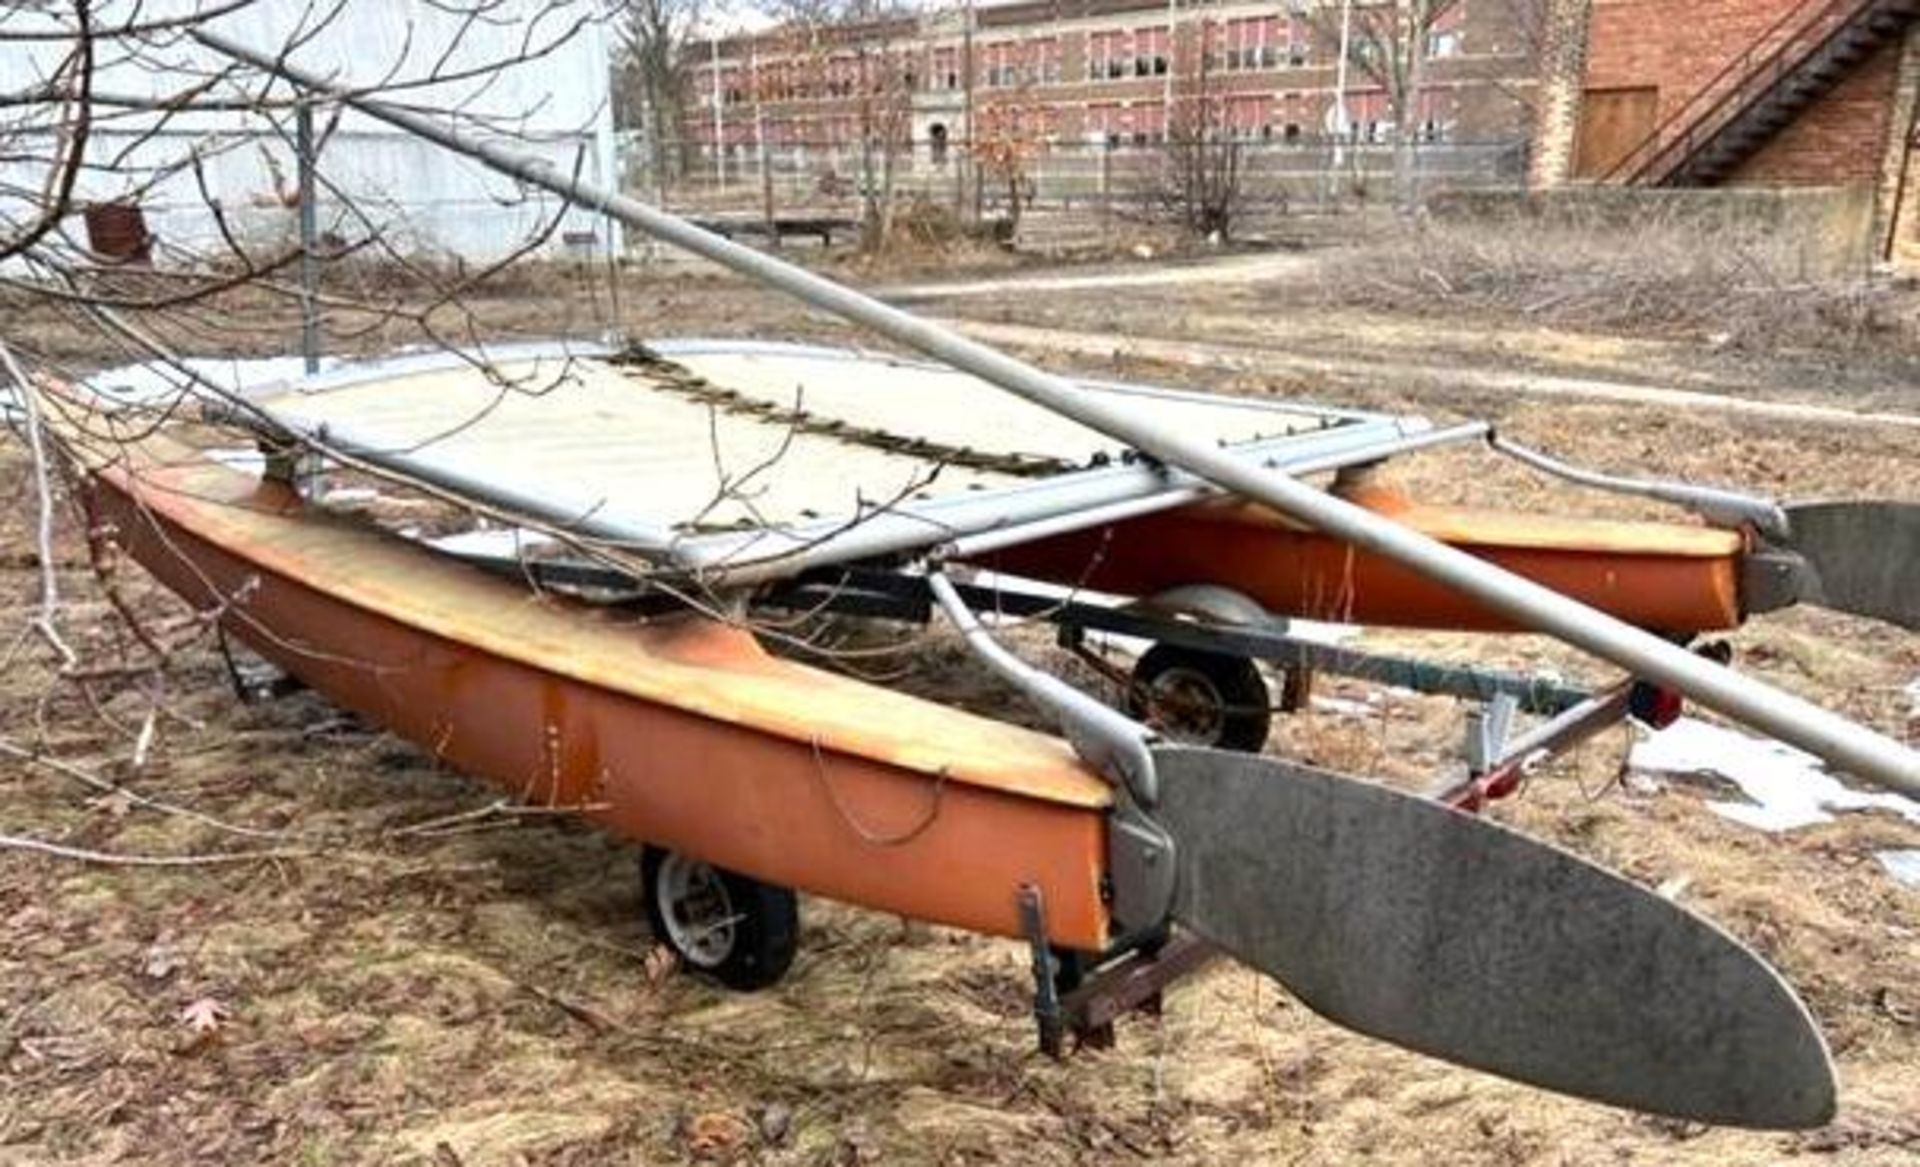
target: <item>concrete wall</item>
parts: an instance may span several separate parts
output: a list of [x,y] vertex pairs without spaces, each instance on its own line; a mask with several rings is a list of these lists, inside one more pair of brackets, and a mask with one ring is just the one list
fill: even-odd
[[[1845,187],[1870,193],[1867,224],[1861,229],[1871,255],[1909,265],[1920,264],[1920,171],[1911,142],[1916,104],[1920,104],[1920,27],[1920,23],[1858,68],[1737,169],[1726,184],[1737,187]],[[1769,53],[1788,33],[1781,22],[1811,11],[1811,0],[1559,0],[1588,9],[1581,91],[1657,87],[1659,123],[1674,116],[1723,75]],[[1542,163],[1557,162],[1556,143],[1571,151],[1566,126],[1579,123],[1578,114],[1540,123],[1534,156]],[[1535,174],[1536,187],[1563,182],[1567,171],[1550,167]],[[1560,83],[1561,106],[1580,99]],[[1546,105],[1551,107],[1557,79],[1549,72]]]
[[1876,220],[1878,225],[1880,257],[1905,270],[1920,271],[1920,26],[1916,26],[1910,33],[1895,68],[1896,74],[1892,109],[1887,128],[1886,160],[1876,192]]
[[1847,275],[1861,273],[1874,260],[1877,240],[1873,193],[1866,187],[1783,189],[1734,188],[1684,189],[1607,186],[1576,186],[1541,192],[1484,191],[1452,192],[1436,196],[1428,205],[1435,220],[1537,223],[1556,228],[1630,232],[1651,223],[1697,229],[1701,235],[1762,233],[1796,247],[1809,275]]

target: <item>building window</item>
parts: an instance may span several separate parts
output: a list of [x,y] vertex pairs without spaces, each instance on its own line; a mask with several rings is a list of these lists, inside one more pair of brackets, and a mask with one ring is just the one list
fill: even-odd
[[1286,64],[1290,67],[1303,67],[1310,64],[1312,56],[1312,31],[1303,16],[1295,16],[1288,20],[1284,50]]
[[1121,142],[1125,119],[1121,108],[1115,103],[1088,106],[1085,121],[1086,134],[1089,141],[1103,143],[1108,146],[1118,146]]
[[856,90],[859,69],[856,61],[850,57],[833,57],[827,63],[825,74],[825,91],[828,96],[843,98],[852,96]]
[[985,65],[984,84],[990,88],[1009,88],[1020,84],[1019,46],[1012,42],[997,42],[987,46],[984,53]]
[[1170,60],[1168,31],[1163,25],[1146,28],[1136,29],[1133,36],[1134,74],[1139,77],[1164,76],[1170,68]]
[[1266,17],[1228,20],[1219,39],[1219,50],[1213,55],[1217,65],[1227,71],[1257,71],[1278,68],[1282,57],[1279,33],[1279,17]]
[[1459,55],[1462,49],[1462,33],[1456,30],[1433,31],[1427,37],[1427,54],[1430,59],[1443,59]]
[[1134,49],[1129,34],[1124,32],[1092,33],[1089,38],[1088,61],[1088,77],[1089,81],[1117,80],[1135,75]]
[[1235,96],[1230,99],[1227,108],[1227,128],[1232,137],[1242,140],[1251,140],[1260,136],[1260,131],[1268,122],[1267,114],[1268,98],[1264,96]]
[[1028,80],[1043,85],[1056,85],[1062,81],[1062,61],[1061,44],[1058,38],[1050,37],[1033,40],[1026,44],[1027,70]]

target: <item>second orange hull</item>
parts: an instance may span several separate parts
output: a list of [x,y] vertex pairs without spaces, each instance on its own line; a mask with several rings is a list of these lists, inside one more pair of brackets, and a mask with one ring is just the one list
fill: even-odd
[[[1517,631],[1512,621],[1400,564],[1283,520],[1270,511],[1246,505],[1208,503],[1000,550],[985,562],[996,570],[1125,596],[1148,597],[1184,584],[1216,584],[1242,592],[1275,614],[1346,623],[1468,631]],[[1407,505],[1390,495],[1357,500],[1424,533],[1640,627],[1663,633],[1686,634],[1737,627],[1742,616],[1738,586],[1742,537],[1732,532],[1665,524],[1543,518],[1507,513]]]

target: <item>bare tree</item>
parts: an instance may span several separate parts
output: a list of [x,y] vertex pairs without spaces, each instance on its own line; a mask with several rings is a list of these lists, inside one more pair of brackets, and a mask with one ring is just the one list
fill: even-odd
[[1537,107],[1544,65],[1554,0],[1484,0],[1475,8],[1476,34],[1483,28],[1514,54],[1525,57],[1527,67],[1520,71],[1518,83],[1503,77],[1494,83],[1500,92],[1527,114],[1530,123]]
[[678,123],[689,93],[688,44],[707,7],[701,0],[609,0],[611,27],[621,46],[619,97],[625,107],[627,125],[637,125],[645,133],[656,180],[663,183],[675,177],[685,166],[675,145],[680,139]]
[[[467,210],[437,214],[412,186],[445,190],[463,168],[419,144],[395,143],[393,155],[419,171],[393,183],[341,151],[342,112],[261,71],[245,68],[193,39],[197,28],[247,28],[271,54],[347,63],[353,83],[394,103],[422,106],[496,142],[516,143],[565,172],[604,163],[589,153],[603,108],[557,111],[554,85],[529,81],[565,52],[604,62],[590,33],[605,14],[600,0],[411,0],[375,9],[342,0],[75,0],[0,6],[0,420],[22,436],[32,455],[36,554],[48,573],[28,633],[45,644],[58,674],[93,698],[106,678],[156,678],[170,657],[168,636],[132,623],[130,635],[62,627],[71,586],[54,587],[51,524],[60,484],[50,469],[54,432],[23,390],[32,381],[83,382],[103,365],[144,362],[151,385],[118,420],[60,418],[66,437],[105,450],[142,426],[160,423],[220,388],[177,359],[178,354],[287,353],[308,321],[338,349],[433,345],[470,353],[494,332],[481,295],[502,271],[560,241],[562,226],[607,228],[552,198],[466,169],[485,220]],[[486,240],[482,251],[436,237],[436,222]],[[0,644],[0,660],[14,661],[24,639]],[[93,657],[103,651],[136,657],[104,664]],[[185,626],[194,637],[212,627],[202,618]],[[88,540],[97,565],[114,558]]]
[[1241,144],[1232,137],[1225,96],[1218,90],[1212,53],[1201,51],[1194,68],[1174,81],[1172,106],[1168,113],[1157,192],[1158,201],[1172,212],[1191,233],[1200,238],[1229,238],[1241,199]]
[[862,245],[869,250],[883,250],[891,239],[897,180],[911,146],[911,93],[926,71],[918,38],[919,19],[903,0],[777,0],[774,9],[786,23],[781,39],[824,80],[826,94],[852,110],[859,194],[862,212]]
[[[1461,8],[1461,0],[1353,0],[1347,52],[1349,62],[1385,95],[1394,135],[1394,184],[1396,203],[1405,212],[1413,209],[1416,199],[1415,151],[1421,131],[1421,101],[1434,37],[1444,19]],[[1317,8],[1304,15],[1319,42],[1336,48],[1341,43],[1343,14],[1339,6]]]
[[1020,83],[1010,92],[989,99],[978,112],[973,151],[982,174],[1005,187],[1007,202],[1006,236],[1010,241],[1018,231],[1023,208],[1030,201],[1031,169],[1046,147],[1043,119],[1046,113],[1036,99],[1032,72],[1023,71]]

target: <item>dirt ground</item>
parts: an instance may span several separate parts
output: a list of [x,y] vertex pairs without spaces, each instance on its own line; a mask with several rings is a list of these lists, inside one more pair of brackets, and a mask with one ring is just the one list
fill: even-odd
[[[809,899],[797,967],[777,988],[743,997],[675,972],[648,935],[639,906],[635,851],[562,819],[483,812],[492,797],[306,694],[242,704],[211,641],[189,643],[163,674],[55,684],[50,656],[22,635],[39,585],[24,455],[0,443],[0,749],[0,833],[126,857],[269,851],[271,858],[170,868],[87,862],[0,847],[0,1163],[1109,1163],[1914,1163],[1920,1156],[1920,891],[1896,885],[1872,857],[1878,849],[1920,846],[1920,828],[1876,814],[1770,837],[1708,813],[1706,782],[1620,783],[1626,730],[1609,733],[1543,773],[1495,814],[1679,896],[1773,959],[1809,1001],[1840,1066],[1841,1117],[1825,1130],[1793,1135],[1705,1129],[1574,1102],[1393,1049],[1321,1022],[1263,977],[1221,963],[1170,993],[1164,1017],[1123,1020],[1117,1047],[1052,1062],[1034,1051],[1023,948]],[[1439,354],[1460,365],[1541,370],[1843,406],[1920,412],[1906,354],[1730,356],[1679,337],[1585,336],[1370,314],[1289,295],[1280,283],[1056,288],[1039,297],[966,297],[927,310],[1112,335],[1226,339],[1324,355]],[[1083,371],[1452,416],[1492,416],[1513,436],[1592,465],[1736,483],[1789,497],[1917,496],[1920,430],[1801,423],[1459,390],[1438,377],[1325,380],[1298,373],[1121,360],[1077,362]],[[1920,637],[1837,615],[1793,611],[1732,636],[1744,669],[1919,743]],[[507,293],[476,307],[488,332],[851,336],[717,276],[636,273],[616,309],[597,291]],[[1270,748],[1409,785],[1450,764],[1460,724],[1455,704],[1334,684],[1326,692],[1376,702],[1370,717],[1318,710],[1284,719]],[[1570,493],[1459,449],[1409,458],[1397,472],[1425,497],[1638,515],[1639,504]],[[90,662],[120,659],[123,639],[70,524],[62,533],[63,625]],[[1458,659],[1605,676],[1566,649],[1536,639],[1376,634],[1368,642]],[[915,643],[900,683],[1006,712],[1005,698],[940,637]],[[131,571],[120,580],[132,604],[156,614],[170,603]],[[46,344],[76,362],[113,358],[49,327]],[[268,352],[288,335],[264,326],[240,346]],[[336,342],[370,349],[392,340],[378,330]]]

